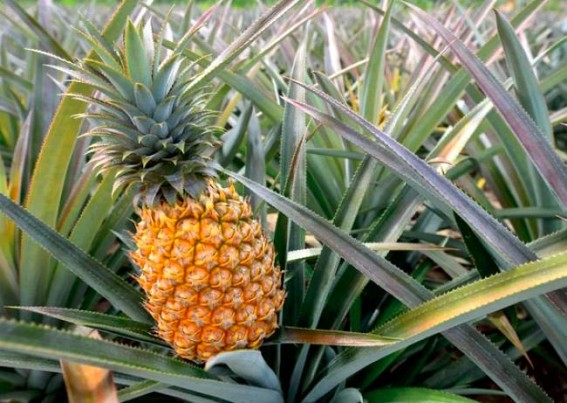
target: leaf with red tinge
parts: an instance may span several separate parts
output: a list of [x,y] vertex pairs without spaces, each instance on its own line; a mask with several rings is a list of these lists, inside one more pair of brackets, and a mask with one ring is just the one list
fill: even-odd
[[281,344],[298,343],[304,343],[316,345],[344,346],[349,347],[375,347],[384,346],[395,343],[401,339],[389,337],[384,337],[371,333],[365,333],[342,331],[311,329],[286,326],[281,329],[273,341]]
[[406,3],[415,13],[431,27],[446,41],[453,52],[494,105],[497,110],[513,131],[540,173],[564,208],[567,207],[567,169],[549,141],[538,127],[517,101],[508,93],[502,84],[489,70],[456,36],[435,19],[416,6]]
[[526,247],[501,224],[483,210],[459,189],[417,156],[370,123],[346,107],[314,87],[301,84],[334,108],[338,108],[373,135],[371,139],[327,114],[323,113],[311,106],[292,100],[287,101],[302,109],[316,120],[330,126],[339,134],[349,141],[363,149],[374,158],[386,165],[425,196],[453,209],[495,249],[501,258],[506,259],[508,267],[520,264],[537,259],[537,256]]

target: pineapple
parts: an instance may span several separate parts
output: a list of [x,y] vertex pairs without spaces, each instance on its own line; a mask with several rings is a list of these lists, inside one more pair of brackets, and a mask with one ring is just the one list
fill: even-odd
[[117,49],[89,29],[84,35],[96,51],[98,58],[81,62],[69,73],[99,92],[101,97],[77,95],[80,99],[98,106],[98,111],[85,114],[95,124],[87,134],[99,138],[91,147],[93,164],[101,171],[116,175],[115,187],[136,185],[138,190],[137,202],[140,219],[133,237],[137,248],[130,255],[142,272],[137,279],[147,298],[145,306],[155,320],[158,336],[170,344],[180,357],[201,362],[223,351],[246,348],[258,348],[264,339],[273,334],[278,325],[277,314],[282,308],[285,293],[282,289],[280,269],[274,265],[274,247],[254,218],[249,202],[237,194],[231,183],[225,189],[217,182],[211,159],[214,149],[214,129],[207,124],[211,114],[203,108],[203,96],[189,88],[193,74],[193,66],[184,60],[180,48],[170,52],[162,46],[162,33],[155,42],[150,24],[137,28],[130,22],[125,31],[123,49]]

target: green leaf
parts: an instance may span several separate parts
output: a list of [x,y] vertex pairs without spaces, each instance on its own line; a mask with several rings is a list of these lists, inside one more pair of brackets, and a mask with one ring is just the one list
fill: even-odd
[[[70,235],[69,241],[73,243],[78,247],[86,251],[90,250],[93,242],[107,215],[107,212],[111,209],[113,201],[111,194],[114,181],[113,175],[107,175],[95,190],[86,206],[85,206]],[[57,306],[64,305],[67,300],[72,289],[75,284],[76,277],[68,270],[58,265],[55,268],[48,295],[47,305]]]
[[33,89],[33,83],[9,70],[5,68],[0,66],[0,77],[7,81],[12,83],[17,86],[22,88],[23,90],[30,91]]
[[382,403],[413,403],[418,401],[421,403],[472,403],[476,401],[443,391],[424,388],[385,388],[364,393],[364,398],[371,402],[378,401]]
[[139,33],[131,20],[127,23],[124,37],[125,57],[126,65],[130,79],[137,83],[145,84],[145,87],[150,88],[152,83],[152,76],[148,59],[146,55],[146,48]]
[[77,32],[86,39],[101,60],[113,68],[119,70],[123,68],[120,58],[113,48],[112,44],[102,37],[97,28],[88,20],[84,20],[83,23],[87,32],[79,31]]
[[213,374],[216,372],[215,367],[219,367],[226,366],[237,376],[245,380],[248,384],[276,391],[280,394],[280,398],[279,402],[283,403],[283,399],[281,385],[277,376],[267,364],[259,351],[251,350],[234,351],[221,353],[213,357],[206,362],[205,369],[208,372]]
[[123,74],[123,70],[117,70],[103,63],[96,60],[86,59],[84,62],[87,66],[103,74],[106,78],[123,98],[129,102],[135,102],[134,88],[135,86],[128,76]]
[[[485,278],[500,272],[498,267],[482,243],[466,223],[456,214],[455,219],[459,228],[474,265],[480,274],[481,278]],[[490,315],[489,319],[500,332],[504,334],[519,350],[523,352],[525,358],[530,361],[518,335],[516,331],[509,320],[516,312],[512,309],[508,309],[507,312],[496,312]]]
[[252,398],[258,402],[270,403],[279,400],[279,393],[266,389],[250,386],[220,382],[201,369],[177,359],[167,357],[151,351],[130,347],[104,340],[98,340],[61,331],[42,326],[33,325],[0,319],[0,349],[45,358],[71,361],[96,366],[131,375],[180,387],[184,389],[235,402],[249,403]]
[[51,52],[57,56],[67,60],[72,60],[72,58],[61,46],[58,40],[52,37],[48,31],[43,28],[39,22],[25,11],[18,2],[11,0],[6,0],[6,3],[10,9],[16,13],[22,20],[37,36],[42,45]]
[[334,118],[321,112],[310,106],[292,100],[288,101],[303,109],[310,115],[317,120],[332,127],[335,131],[367,152],[395,172],[425,196],[438,202],[442,205],[450,206],[498,252],[499,256],[516,265],[538,258],[530,251],[510,232],[483,210],[448,180],[440,175],[429,165],[380,130],[316,88],[309,86],[305,87],[323,99],[329,104],[341,110],[374,136],[372,140]]
[[[329,125],[338,133],[363,149],[406,181],[424,196],[445,206],[460,215],[483,240],[486,246],[493,252],[493,256],[504,270],[537,259],[536,255],[514,236],[510,231],[488,214],[454,185],[419,158],[380,130],[316,88],[309,86],[305,87],[334,107],[341,110],[374,136],[372,140],[334,118],[319,111],[311,106],[288,100],[304,110],[319,121]],[[555,349],[562,359],[567,363],[567,348],[562,341],[567,335],[567,318],[564,314],[565,302],[561,295],[553,294],[526,302],[526,306],[544,331]]]
[[31,402],[38,399],[41,399],[41,392],[38,390],[20,390],[22,391],[17,391],[2,393],[0,393],[0,401],[13,402],[13,401],[20,402]]
[[140,341],[167,346],[167,344],[158,338],[151,336],[153,328],[153,326],[147,323],[134,321],[128,318],[119,316],[115,316],[97,312],[74,309],[54,307],[21,307],[10,307],[16,309],[29,311],[37,313],[78,325],[111,332]]
[[221,148],[217,154],[219,159],[219,163],[221,166],[225,166],[234,160],[234,158],[239,150],[248,128],[253,111],[253,107],[251,103],[248,103],[243,110],[242,114],[239,117],[235,126],[224,134],[221,139],[223,143]]
[[[365,72],[365,77],[361,105],[365,118],[376,123],[381,107],[382,88],[384,79],[384,65],[387,39],[389,31],[391,14],[394,2],[390,2],[387,12],[373,41],[373,45],[370,51],[370,61]],[[313,278],[308,290],[302,310],[302,325],[309,326],[315,326],[319,319],[340,259],[339,255],[326,248],[316,265]],[[360,165],[353,178],[347,192],[343,197],[333,219],[333,223],[338,227],[346,231],[351,229],[364,198],[372,183],[376,178],[376,170],[377,164],[367,156]]]
[[557,68],[551,73],[547,76],[541,82],[541,91],[545,93],[549,91],[562,82],[567,78],[567,65],[564,65]]
[[158,392],[162,389],[167,388],[167,385],[160,382],[154,381],[142,381],[122,389],[118,393],[119,402],[123,402],[135,399],[146,395],[151,393]]
[[433,328],[450,322],[454,320],[459,323],[481,317],[505,307],[533,297],[540,294],[564,287],[567,282],[567,253],[561,254],[519,266],[506,272],[497,274],[464,286],[435,298],[403,314],[375,331],[379,334],[390,337],[411,337],[418,332],[428,332]]
[[[415,243],[393,242],[369,242],[363,244],[371,250],[384,252],[391,251],[435,251],[447,249],[441,246],[433,244]],[[320,256],[324,248],[310,248],[299,250],[289,252],[287,258],[288,262],[307,259]]]
[[298,0],[280,0],[278,3],[268,10],[257,20],[253,23],[233,42],[228,46],[211,62],[207,66],[188,86],[187,91],[197,88],[214,77],[217,73],[221,71],[256,39],[284,14],[296,4],[300,1]]
[[[229,175],[240,181],[247,187],[259,195],[270,204],[312,233],[320,240],[340,255],[362,273],[408,306],[415,306],[433,297],[433,294],[396,267],[326,221],[305,208],[239,175],[225,171]],[[543,392],[499,350],[484,337],[469,326],[461,327],[445,331],[444,335],[466,354],[502,387],[512,395],[524,399],[539,399],[543,401],[547,399]],[[336,366],[336,372],[322,379],[309,395],[308,401],[314,401],[324,395],[350,375],[377,359],[366,360],[371,357],[364,353],[364,363],[352,362],[352,364],[340,363]],[[394,344],[400,346],[404,342]]]
[[378,120],[381,109],[384,80],[385,63],[385,59],[393,7],[395,1],[391,0],[388,4],[386,12],[382,20],[379,28],[373,40],[372,48],[369,54],[369,61],[365,73],[364,85],[362,91],[361,102],[361,113],[364,118],[376,125],[378,124]]
[[317,16],[325,11],[324,8],[317,8],[306,16],[295,21],[291,21],[288,27],[283,32],[279,33],[266,45],[259,51],[251,55],[251,57],[238,69],[239,73],[244,73],[253,69],[258,63],[262,63],[264,58],[283,41],[288,37],[294,34],[301,26],[306,24]]
[[455,220],[471,257],[474,265],[476,267],[482,278],[488,277],[497,273],[500,271],[496,263],[492,258],[484,246],[473,231],[471,229],[466,222],[465,222],[457,215],[455,215]]
[[[301,111],[286,105],[283,118],[280,157],[280,187],[286,195],[301,205],[306,205],[306,129],[305,114]],[[289,296],[283,312],[284,322],[290,324],[296,324],[299,318],[299,313],[305,290],[305,267],[303,262],[297,262],[285,266],[285,279],[286,289]],[[296,79],[302,81],[306,78],[306,68],[307,42],[305,38],[299,46],[292,68],[292,76]],[[303,229],[292,223],[284,230],[288,233],[287,246],[287,252],[305,248],[305,234]],[[287,95],[291,98],[303,101],[305,100],[305,89],[291,82]],[[279,217],[279,221],[283,219],[282,226],[287,226],[288,224],[284,217]]]
[[355,347],[372,347],[388,345],[394,343],[400,339],[385,337],[371,333],[363,333],[346,331],[328,330],[312,329],[284,326],[270,342],[282,344],[294,344],[298,343],[305,344],[321,345]]
[[[79,82],[74,82],[69,85],[66,95],[62,100],[50,125],[33,172],[32,181],[27,194],[26,206],[31,213],[50,227],[55,227],[60,207],[65,178],[73,153],[75,143],[83,121],[72,117],[86,110],[86,104],[74,98],[68,94],[90,95],[91,90],[88,86]],[[21,303],[25,305],[32,305],[43,304],[47,295],[46,287],[51,274],[46,266],[47,256],[29,237],[22,238],[21,253],[20,278]],[[128,16],[139,3],[134,0],[125,0],[120,5],[107,25],[103,35],[109,40],[115,40],[120,34]],[[94,56],[94,51],[89,53],[89,57]]]
[[13,352],[0,349],[0,366],[2,367],[22,369],[35,370],[47,372],[61,372],[61,368],[58,361],[45,358],[31,356],[28,354]]
[[430,26],[447,42],[449,46],[475,80],[480,87],[491,100],[506,122],[514,132],[541,175],[547,183],[549,188],[562,204],[563,208],[567,208],[567,170],[548,140],[532,119],[487,68],[458,38],[435,19],[415,6],[406,3],[416,14]]
[[499,35],[502,41],[502,46],[505,52],[507,61],[507,65],[513,77],[517,95],[521,104],[532,118],[546,138],[551,142],[553,132],[549,120],[549,113],[547,108],[546,101],[543,95],[531,64],[526,55],[521,44],[516,36],[514,29],[501,13],[495,10],[496,19]]
[[[361,392],[354,388],[348,388],[342,390],[334,396],[330,403],[364,403],[364,398]],[[377,399],[376,401],[382,401]]]
[[142,295],[114,273],[73,244],[35,217],[3,195],[0,195],[0,209],[21,228],[24,232],[81,279],[107,299],[117,308],[121,310],[134,319],[144,322],[151,323],[150,315],[141,307]]
[[[245,176],[265,186],[267,180],[266,165],[266,150],[263,142],[261,125],[253,107],[248,127],[246,147],[246,157]],[[266,223],[266,209],[260,198],[256,194],[251,194],[251,203],[254,210],[259,217],[262,223]]]
[[[498,31],[502,41],[502,45],[506,55],[507,65],[509,70],[512,74],[517,95],[520,103],[540,130],[546,140],[553,144],[553,130],[551,126],[545,98],[541,90],[533,68],[524,51],[510,23],[497,11],[495,12]],[[532,173],[536,199],[538,206],[552,208],[557,206],[553,199],[552,191],[548,189],[543,178],[535,172]],[[561,227],[559,222],[546,220],[541,223],[545,233],[549,233],[557,230]]]
[[[420,114],[413,112],[411,113],[419,117],[413,121],[414,131],[421,137],[418,133],[430,134],[446,117],[454,108],[465,90],[472,96],[475,102],[480,103],[485,98],[474,86],[470,85],[470,78],[465,69],[457,69],[443,56],[420,37],[418,33],[413,32],[413,26],[407,26],[394,18],[392,22],[420,46],[427,53],[439,60],[440,64],[451,74],[446,83],[437,83],[437,88],[443,86],[443,92],[433,92],[434,101],[427,101]],[[512,191],[518,193],[521,202],[525,202],[527,196],[531,196],[531,177],[526,162],[526,158],[521,146],[509,128],[496,113],[490,113],[487,119],[494,128],[494,132],[498,135],[505,147],[507,155],[512,162],[514,170],[518,172],[517,177],[518,186]],[[512,18],[511,23],[515,29],[520,29],[544,3],[538,0],[532,0]],[[500,37],[493,35],[483,43],[477,52],[479,58],[487,62],[495,56],[495,52],[500,48]],[[509,187],[507,182],[502,181],[495,188],[496,192],[501,188],[505,190]],[[411,150],[417,150],[421,143],[410,144],[405,142]],[[499,171],[492,170],[488,179],[499,174]],[[372,4],[367,4],[383,15],[384,11],[377,9]],[[493,165],[489,160],[486,164],[489,168]],[[420,99],[428,99],[427,95],[422,95]],[[422,80],[422,82],[430,82],[434,79]],[[505,193],[507,197],[511,199],[512,195]],[[408,126],[412,125],[410,119]]]
[[[266,95],[262,89],[253,81],[244,75],[237,74],[226,68],[217,72],[219,78],[228,85],[245,96],[248,99],[253,102],[256,108],[264,113],[274,122],[281,122],[283,114],[283,108],[276,103],[273,99]],[[195,60],[200,65],[206,67],[210,62],[199,55],[187,49],[182,53],[191,60]],[[168,48],[174,49],[176,44],[170,41],[163,41]],[[155,95],[154,87],[152,91]],[[156,88],[161,88],[154,85]]]
[[[567,254],[560,255],[523,265],[504,273],[501,273],[465,286],[429,301],[407,312],[375,330],[375,333],[383,336],[405,338],[395,346],[402,348],[412,338],[414,343],[440,331],[445,331],[457,325],[463,324],[537,295],[565,287],[567,283]],[[344,371],[351,373],[355,365],[360,368],[386,355],[378,349],[355,350],[350,349],[340,354],[328,369],[328,373],[325,377],[345,377]],[[383,350],[388,350],[392,347],[386,346]]]

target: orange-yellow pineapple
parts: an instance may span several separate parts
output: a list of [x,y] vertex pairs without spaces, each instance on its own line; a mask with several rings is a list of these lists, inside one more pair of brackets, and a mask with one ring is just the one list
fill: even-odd
[[233,185],[223,188],[217,183],[210,159],[213,148],[212,134],[214,130],[208,123],[211,114],[202,108],[202,97],[189,89],[193,72],[192,66],[181,57],[181,48],[168,53],[161,45],[161,38],[154,42],[151,26],[137,28],[130,22],[125,31],[123,48],[117,50],[98,36],[83,35],[92,43],[97,59],[86,60],[71,73],[77,79],[91,86],[103,95],[99,98],[77,95],[80,99],[98,105],[98,111],[87,114],[94,127],[87,133],[100,139],[92,145],[94,163],[102,171],[113,171],[116,176],[116,186],[135,185],[139,189],[140,217],[134,236],[136,248],[130,255],[140,268],[139,282],[146,294],[146,307],[156,321],[158,335],[170,344],[181,357],[202,362],[220,352],[243,348],[256,348],[277,329],[277,313],[283,305],[284,296],[279,268],[274,266],[274,247],[254,219],[250,204],[235,192]]
[[274,247],[262,232],[260,225],[253,217],[250,205],[237,194],[233,187],[223,188],[211,182],[197,200],[192,198],[179,199],[173,206],[164,201],[156,208],[146,208],[142,210],[135,237],[137,250],[131,255],[143,271],[139,281],[148,297],[146,307],[157,322],[159,336],[171,344],[180,356],[204,361],[219,352],[242,348],[258,348],[265,338],[273,333],[277,326],[276,312],[282,307],[284,295],[281,285],[281,272],[274,265]]

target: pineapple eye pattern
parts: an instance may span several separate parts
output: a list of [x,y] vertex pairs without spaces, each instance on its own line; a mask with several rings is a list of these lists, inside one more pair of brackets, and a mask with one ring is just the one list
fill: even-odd
[[[283,305],[284,292],[281,288],[281,272],[274,264],[274,248],[254,221],[250,207],[242,207],[248,202],[238,195],[233,187],[223,188],[216,184],[210,184],[199,200],[187,198],[171,206],[164,201],[160,207],[168,214],[155,214],[154,208],[143,208],[134,238],[138,246],[131,256],[143,271],[138,281],[148,296],[146,306],[158,324],[158,335],[170,344],[181,357],[198,361],[204,361],[220,352],[243,348],[258,348],[264,339],[273,334],[277,327],[277,313]],[[236,214],[220,214],[217,219],[232,218],[232,222],[221,222],[193,215],[195,211],[207,211],[193,207],[222,198],[232,200],[231,205],[241,205]],[[167,244],[147,242],[148,234],[161,233],[165,224],[175,222],[174,238]],[[236,248],[232,243],[236,237],[243,242]],[[218,230],[231,225],[232,231]],[[166,245],[184,245],[176,247]]]

